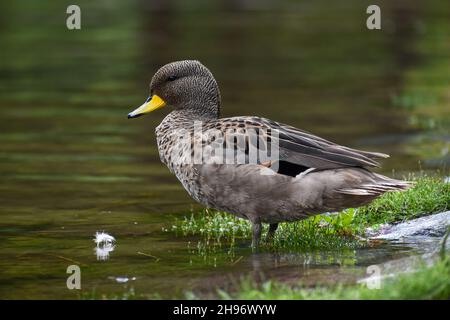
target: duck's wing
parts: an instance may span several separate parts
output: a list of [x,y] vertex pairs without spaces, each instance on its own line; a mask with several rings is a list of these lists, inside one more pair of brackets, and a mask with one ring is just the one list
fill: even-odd
[[[254,117],[235,117],[221,119],[210,124],[209,127],[220,131],[225,136],[232,134],[237,135],[248,135],[249,129],[256,131],[258,135],[262,135],[264,139],[258,139],[257,148],[268,150],[274,142],[278,148],[278,160],[307,168],[324,169],[329,169],[347,167],[376,167],[380,164],[375,160],[388,157],[386,154],[370,152],[353,149],[339,145],[302,130],[264,118]],[[249,143],[254,145],[249,138],[243,146],[238,144],[236,148],[241,151],[248,152]]]

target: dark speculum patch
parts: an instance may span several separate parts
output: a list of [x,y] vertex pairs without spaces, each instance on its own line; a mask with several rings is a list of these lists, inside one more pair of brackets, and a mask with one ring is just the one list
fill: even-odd
[[[274,163],[278,163],[278,169],[277,173],[289,176],[294,177],[303,172],[311,168],[307,167],[289,162],[281,160],[276,162]],[[276,168],[276,165],[275,167],[273,163],[271,166],[272,168]]]

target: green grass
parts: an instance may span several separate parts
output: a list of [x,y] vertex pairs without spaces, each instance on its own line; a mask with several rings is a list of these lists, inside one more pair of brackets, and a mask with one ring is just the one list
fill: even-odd
[[384,223],[398,222],[412,219],[431,214],[445,211],[450,209],[450,184],[444,182],[441,178],[435,177],[424,177],[416,179],[412,176],[411,179],[416,183],[414,187],[405,192],[393,192],[387,193],[367,206],[358,209],[358,213],[353,223],[367,226]]
[[[403,221],[434,213],[450,210],[450,184],[446,183],[440,178],[424,176],[419,178],[409,177],[416,182],[414,187],[405,192],[395,192],[387,193],[367,206],[355,209],[351,208],[337,214],[327,215],[318,215],[302,221],[281,224],[272,242],[262,244],[263,248],[273,249],[318,250],[329,250],[352,249],[368,245],[367,241],[360,241],[366,227],[376,227],[384,223],[390,223]],[[251,226],[249,222],[226,213],[206,209],[199,212],[193,212],[190,216],[178,221],[172,226],[172,230],[184,236],[201,236],[204,243],[212,244],[231,243],[231,247],[237,241],[251,239]],[[267,225],[262,232],[267,232]]]
[[[234,292],[229,293],[218,289],[218,296],[223,299],[336,299],[383,299],[387,300],[400,299],[449,299],[450,295],[450,259],[447,257],[428,267],[423,264],[416,272],[397,275],[395,278],[388,278],[383,280],[380,289],[370,289],[364,284],[348,286],[339,285],[329,288],[317,286],[312,288],[305,288],[300,284],[296,286],[291,286],[280,282],[268,281],[258,285],[249,280],[242,281],[239,288]],[[191,299],[198,298],[192,293],[188,293],[187,297]]]
[[[273,249],[277,248],[307,250],[321,249],[325,250],[328,249],[332,250],[354,248],[363,246],[363,243],[359,241],[354,237],[355,233],[351,226],[352,221],[356,210],[349,209],[338,215],[326,216],[320,215],[298,222],[281,224],[272,242],[262,242],[263,247]],[[251,239],[251,224],[247,221],[226,213],[205,209],[200,212],[194,213],[172,226],[172,230],[180,232],[185,236],[194,235],[200,235],[204,243],[215,245],[226,243],[233,245],[237,241]],[[263,235],[267,230],[267,226],[263,226]]]

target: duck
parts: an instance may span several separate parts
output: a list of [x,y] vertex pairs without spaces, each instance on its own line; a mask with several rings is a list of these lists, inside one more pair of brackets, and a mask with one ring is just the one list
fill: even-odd
[[205,207],[227,212],[250,221],[252,228],[252,247],[257,248],[261,243],[262,223],[269,224],[266,240],[273,239],[279,223],[297,221],[328,212],[337,212],[347,208],[356,208],[367,204],[387,192],[407,190],[411,186],[411,182],[390,178],[370,170],[380,166],[379,161],[389,156],[383,153],[363,151],[340,145],[303,130],[272,120],[256,116],[238,116],[221,118],[221,96],[218,84],[210,70],[197,60],[184,60],[168,63],[157,70],[150,83],[150,94],[143,104],[127,115],[130,120],[162,108],[169,108],[170,112],[155,129],[157,146],[161,162],[176,176],[191,197]]

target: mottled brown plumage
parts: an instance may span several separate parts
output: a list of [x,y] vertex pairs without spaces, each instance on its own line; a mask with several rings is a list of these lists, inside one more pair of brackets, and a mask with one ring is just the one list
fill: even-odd
[[[253,245],[258,246],[261,230],[261,223],[270,223],[268,238],[272,237],[279,222],[294,221],[304,219],[316,214],[364,205],[386,192],[407,189],[410,184],[404,181],[395,180],[369,171],[368,168],[379,166],[377,160],[388,157],[384,154],[357,150],[339,145],[299,129],[270,120],[253,116],[244,116],[219,119],[221,102],[219,88],[211,72],[198,61],[185,60],[167,64],[157,71],[150,84],[150,95],[159,97],[173,109],[156,129],[157,142],[161,161],[175,174],[189,194],[197,201],[206,206],[231,213],[251,221],[253,228]],[[250,128],[262,133],[268,142],[258,144],[258,148],[269,148],[272,143],[278,145],[279,157],[250,164],[225,164],[216,161],[193,163],[192,145],[199,142],[205,150],[223,142],[231,128],[235,133],[245,135]],[[253,142],[249,138],[244,138],[245,144],[235,146],[235,152],[241,152],[248,158],[248,150]],[[201,122],[203,134],[195,134],[194,121]],[[218,130],[225,137],[221,140],[211,133],[212,129]],[[179,137],[181,132],[188,135],[191,140],[183,140]],[[135,111],[128,116],[135,117],[141,114]]]

